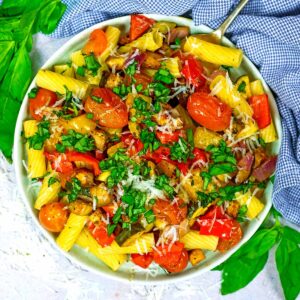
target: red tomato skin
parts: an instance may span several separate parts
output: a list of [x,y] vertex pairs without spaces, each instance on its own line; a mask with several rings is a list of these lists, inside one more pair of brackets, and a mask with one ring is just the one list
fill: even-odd
[[130,28],[129,36],[131,41],[135,40],[148,30],[155,22],[154,20],[146,17],[142,15],[131,15]]
[[35,119],[39,121],[43,119],[43,115],[42,113],[38,113],[38,110],[45,106],[52,106],[57,100],[57,94],[49,90],[43,88],[39,88],[35,98],[33,98],[29,99],[29,109],[31,116]]
[[257,122],[259,129],[262,129],[270,125],[272,120],[271,117],[270,108],[268,98],[269,97],[265,94],[261,95],[259,95],[253,96],[249,98],[249,103],[253,110],[253,119]]
[[71,162],[81,161],[82,162],[86,163],[92,167],[95,175],[96,176],[100,175],[101,171],[99,167],[99,161],[91,155],[86,153],[80,153],[75,151],[71,151],[66,154],[67,156],[67,160]]
[[94,101],[91,97],[87,97],[86,102],[85,100],[84,108],[86,112],[93,113],[93,119],[99,123],[102,126],[110,128],[122,128],[128,124],[128,113],[126,105],[121,99],[118,95],[114,94],[110,89],[106,88],[96,88],[92,90],[92,95],[100,98],[103,100],[101,103]]
[[159,131],[156,131],[156,136],[160,141],[163,144],[171,143],[176,142],[178,142],[180,136],[181,138],[183,135],[182,131],[178,130],[171,133],[163,133]]
[[199,163],[203,162],[203,163],[207,162],[207,155],[205,151],[201,149],[197,148],[194,148],[193,152],[194,158],[193,157],[192,163],[199,162]]
[[70,174],[72,173],[74,169],[72,164],[68,159],[66,154],[64,153],[61,154],[57,152],[49,153],[45,152],[45,154],[46,158],[50,161],[52,169],[58,172],[65,174]]
[[213,131],[222,131],[229,127],[232,111],[230,107],[226,104],[222,102],[215,97],[203,92],[199,92],[191,95],[188,100],[187,105],[187,109],[190,115],[196,122],[205,127]]
[[229,239],[219,238],[218,244],[217,246],[217,250],[224,252],[228,250],[238,244],[241,239],[243,235],[243,233],[240,224],[235,220],[233,220],[233,225],[230,238]]
[[129,156],[131,156],[135,155],[141,151],[144,147],[144,144],[138,139],[134,137],[131,133],[127,133],[122,135],[121,140],[128,149],[127,151],[128,151]]
[[211,235],[216,236],[220,238],[226,239],[230,239],[232,231],[233,224],[233,220],[231,219],[215,219],[217,220],[209,219],[201,219],[203,220],[198,220],[198,222],[200,226],[200,232],[198,232],[202,235]]
[[137,254],[131,254],[131,260],[137,265],[145,269],[149,267],[153,260],[153,255],[150,251],[150,253],[144,254],[143,255]]
[[193,57],[189,57],[183,62],[183,67],[181,72],[189,84],[191,84],[197,88],[201,87],[205,85],[205,79],[202,75],[203,71],[203,67],[199,61]]
[[171,245],[167,244],[157,246],[153,253],[153,259],[156,263],[161,265],[169,263],[174,264],[178,262],[180,258],[182,252],[184,248],[184,244],[180,242],[176,242]]
[[107,39],[106,35],[104,31],[100,29],[95,29],[90,35],[89,39],[87,43],[84,47],[82,51],[85,54],[93,54],[96,56],[98,56],[102,54],[102,53],[107,47],[108,42]]
[[188,263],[188,253],[186,249],[183,249],[180,257],[177,263],[176,264],[172,264],[168,263],[161,266],[166,269],[168,272],[173,273],[178,273],[182,271],[187,267]]
[[101,246],[103,247],[111,245],[115,238],[115,236],[113,233],[109,236],[107,232],[107,225],[104,223],[103,222],[98,225],[96,225],[91,222],[89,222],[88,225],[88,229],[92,235]]
[[39,213],[39,220],[42,226],[47,230],[51,232],[60,232],[63,230],[68,218],[68,211],[63,203],[57,202],[52,202],[54,203],[47,204],[42,207]]
[[187,206],[185,205],[184,204],[183,200],[179,200],[173,204],[169,201],[167,200],[157,199],[154,205],[153,206],[153,211],[154,213],[157,218],[162,219],[169,223],[169,224],[176,225],[180,224],[186,217],[187,213]]
[[188,263],[188,254],[186,250],[184,248],[184,244],[180,242],[175,242],[174,244],[170,245],[171,244],[166,244],[157,246],[153,253],[153,260],[158,264],[171,273],[176,273],[181,271],[186,268],[186,267]]

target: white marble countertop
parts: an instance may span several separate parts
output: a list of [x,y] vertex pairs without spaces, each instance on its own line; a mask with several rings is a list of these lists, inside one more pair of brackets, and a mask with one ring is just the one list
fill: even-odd
[[[245,288],[233,294],[224,297],[219,294],[220,280],[220,272],[209,272],[191,280],[169,285],[155,286],[144,286],[131,283],[126,284],[104,278],[88,272],[73,264],[55,249],[51,245],[41,234],[28,213],[17,190],[13,168],[5,162],[4,158],[0,156],[0,287],[0,299],[28,299],[32,300],[39,299],[110,299],[114,300],[121,299],[131,299],[135,300],[144,299],[152,300],[173,299],[228,299],[232,300],[269,299],[275,300],[283,298],[282,292],[274,262],[274,256],[270,255],[268,263],[260,274]],[[54,51],[68,39],[56,40],[38,34],[35,38],[35,47],[32,53],[34,72],[38,69]]]

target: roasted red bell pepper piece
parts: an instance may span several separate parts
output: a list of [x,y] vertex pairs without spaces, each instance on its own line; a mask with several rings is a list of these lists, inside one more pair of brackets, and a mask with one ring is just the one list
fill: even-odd
[[129,156],[132,156],[136,154],[141,151],[144,147],[143,143],[138,139],[134,137],[131,133],[127,133],[127,134],[122,135],[121,140],[124,144],[127,148],[128,146],[128,152]]
[[89,222],[87,227],[91,234],[102,247],[109,246],[115,240],[115,236],[113,233],[109,236],[107,232],[107,225],[103,222],[102,221],[99,225],[95,225],[93,222]]
[[189,84],[191,84],[197,88],[204,86],[205,82],[205,78],[202,76],[203,70],[203,68],[201,64],[198,60],[193,57],[188,57],[188,58],[184,60],[183,68],[182,68],[181,72]]
[[271,116],[269,103],[267,94],[261,94],[263,95],[258,95],[250,97],[249,100],[250,106],[252,107],[253,111],[253,119],[257,122],[259,129],[262,129],[266,127],[271,124]]
[[208,219],[204,220],[198,220],[199,226],[200,224],[200,229],[199,233],[203,235],[212,235],[225,239],[230,239],[234,223],[233,219]]
[[64,153],[59,153],[55,151],[56,152],[51,153],[45,152],[45,155],[48,160],[49,161],[50,161],[52,169],[58,172],[65,174],[69,174],[73,172],[73,167],[72,163],[68,160],[67,155]]
[[183,136],[183,132],[180,130],[178,130],[171,133],[163,133],[160,131],[156,131],[156,136],[160,141],[163,145],[164,144],[175,142],[178,142],[179,138]]
[[148,30],[155,22],[155,20],[148,18],[142,15],[131,15],[130,28],[129,36],[131,41],[135,40]]
[[198,224],[200,228],[199,233],[203,235],[213,235],[226,240],[226,239],[230,239],[235,225],[235,220],[229,218],[225,213],[222,207],[218,206],[212,206],[205,215],[202,216],[198,218],[197,223]]
[[83,162],[87,164],[92,167],[94,172],[95,176],[98,176],[101,172],[100,168],[99,167],[99,161],[95,158],[89,154],[76,152],[75,151],[71,151],[66,154],[69,162],[74,162],[78,161]]
[[131,254],[131,260],[137,265],[145,269],[149,267],[153,260],[153,255],[150,251],[150,253],[144,254],[143,255],[139,254]]
[[106,205],[101,207],[106,213],[109,217],[113,217],[115,212],[115,205],[113,204],[108,204],[110,205]]

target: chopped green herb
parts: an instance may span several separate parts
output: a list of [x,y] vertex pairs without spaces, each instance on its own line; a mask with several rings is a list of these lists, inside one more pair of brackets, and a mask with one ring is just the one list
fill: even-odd
[[67,182],[66,186],[68,191],[66,194],[67,197],[69,202],[72,202],[76,200],[79,194],[82,190],[81,183],[78,178],[73,178],[72,177],[71,182]]
[[193,151],[192,147],[190,147],[187,141],[186,141],[181,137],[179,137],[179,141],[174,143],[171,147],[170,156],[172,160],[175,160],[181,162],[186,162],[188,158],[193,158],[192,149]]
[[237,219],[238,222],[244,222],[246,220],[246,216],[248,209],[247,205],[242,205],[239,209]]
[[38,88],[32,88],[30,92],[28,93],[28,97],[31,99],[36,97],[38,90]]
[[100,97],[93,95],[91,97],[93,101],[97,102],[98,103],[102,103],[103,101],[104,100]]
[[164,86],[162,83],[158,82],[153,82],[155,83],[150,83],[148,86],[149,89],[154,92],[155,100],[159,102],[166,103],[169,101],[170,89]]
[[49,187],[56,182],[59,182],[58,178],[54,177],[50,177],[48,181],[48,187]]
[[175,40],[175,45],[180,45],[181,43],[180,37],[179,39],[178,36]]
[[32,136],[27,139],[27,140],[29,144],[29,148],[33,148],[35,150],[41,150],[43,147],[45,141],[49,138],[50,138],[50,130],[49,132],[50,122],[48,121],[42,121],[37,125],[38,129],[36,133]]
[[61,152],[65,152],[66,148],[75,148],[73,149],[79,152],[86,152],[91,151],[95,149],[95,142],[93,138],[91,138],[87,135],[79,133],[73,130],[69,130],[67,135],[62,135],[61,138],[61,143],[56,144],[56,147],[57,151]]
[[245,90],[246,86],[246,82],[244,81],[243,81],[239,84],[238,89],[238,91],[243,93],[247,92]]
[[137,66],[137,62],[135,61],[129,65],[125,70],[125,73],[128,75],[133,76],[136,72]]
[[143,85],[142,84],[138,84],[136,87],[137,92],[141,92],[143,88]]
[[87,113],[86,116],[88,119],[93,119],[94,115],[93,113]]
[[85,59],[86,67],[90,72],[91,70],[92,75],[95,76],[97,75],[98,70],[101,66],[93,54],[91,54],[89,55],[84,57]]
[[170,198],[174,198],[173,197],[175,193],[175,192],[174,188],[170,185],[169,180],[169,179],[165,174],[158,176],[157,176],[155,180],[155,187],[161,190],[165,191]]
[[154,80],[157,82],[161,82],[166,84],[170,84],[174,82],[175,78],[170,72],[168,69],[161,69],[161,68],[155,73],[154,78]]
[[85,77],[85,67],[81,66],[77,68],[76,72],[78,75],[83,77],[84,75]]

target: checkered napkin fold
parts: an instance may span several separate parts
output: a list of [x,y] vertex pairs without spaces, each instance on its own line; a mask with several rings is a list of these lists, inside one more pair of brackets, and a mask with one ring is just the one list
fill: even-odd
[[[228,35],[238,48],[242,48],[245,53],[259,68],[262,75],[275,94],[282,119],[283,137],[279,159],[277,165],[273,198],[275,208],[282,213],[285,218],[300,225],[300,0],[287,0],[283,1],[265,0],[250,0],[246,6],[228,30]],[[72,35],[96,23],[119,16],[134,13],[156,13],[168,15],[181,15],[190,12],[196,25],[203,24],[216,28],[224,19],[230,10],[237,4],[238,0],[100,0],[63,0],[69,7],[57,29],[52,36],[58,38]]]

